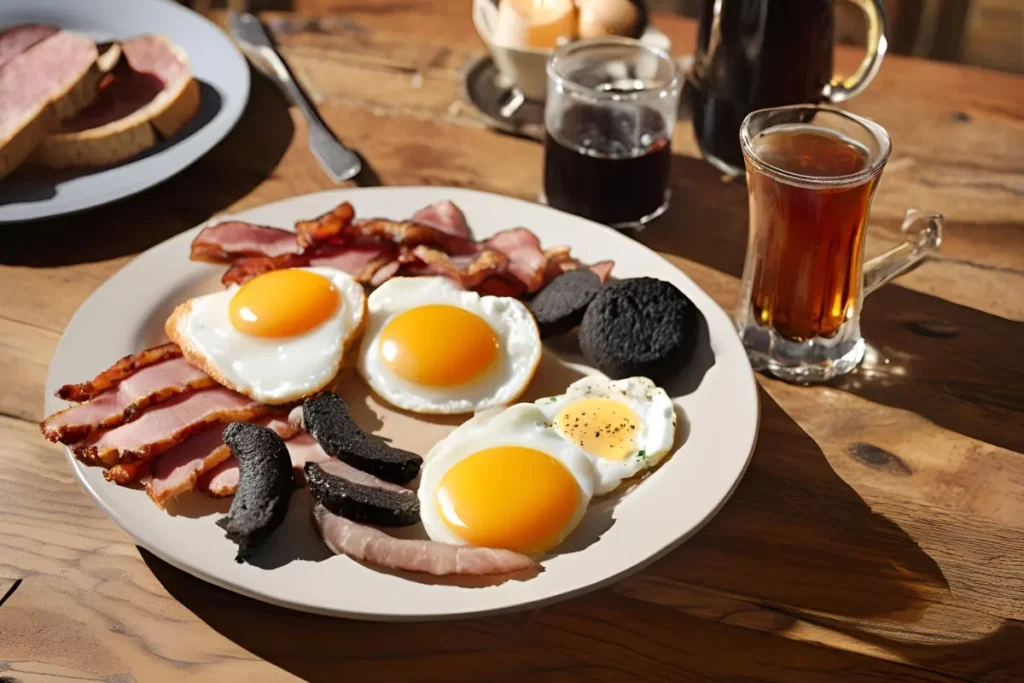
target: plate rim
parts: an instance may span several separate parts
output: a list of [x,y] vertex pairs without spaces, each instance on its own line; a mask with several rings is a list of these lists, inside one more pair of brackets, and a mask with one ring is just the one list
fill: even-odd
[[[752,434],[748,451],[728,490],[711,510],[705,513],[701,521],[654,552],[610,575],[560,592],[510,604],[438,613],[382,613],[351,609],[342,610],[278,598],[247,586],[240,582],[224,579],[186,561],[180,561],[151,546],[131,530],[132,525],[94,487],[86,477],[87,467],[72,455],[70,449],[65,447],[65,459],[71,468],[73,477],[99,508],[140,546],[161,560],[203,581],[252,599],[301,612],[340,618],[385,622],[420,622],[475,618],[498,614],[508,614],[555,603],[602,589],[651,565],[694,536],[719,513],[735,492],[749,467],[759,437],[761,417],[761,398],[754,372],[744,354],[744,380],[753,397]],[[62,351],[68,331],[85,311],[87,303],[112,284],[122,272],[148,253],[164,247],[169,241],[186,239],[213,221],[238,218],[244,220],[247,214],[303,199],[341,195],[353,191],[372,194],[411,190],[437,193],[458,203],[457,194],[479,195],[493,201],[508,201],[534,209],[541,208],[563,215],[568,215],[540,204],[522,199],[474,189],[438,186],[383,186],[370,188],[337,188],[296,195],[231,213],[217,214],[206,221],[156,244],[135,256],[95,288],[69,319],[49,365],[45,385],[48,390],[56,381],[51,375],[54,360]],[[728,319],[727,313],[687,273],[647,245],[636,242],[638,246],[668,264],[700,292],[715,313]],[[44,412],[49,415],[53,408],[50,390],[44,392]],[[604,230],[611,229],[572,215],[574,220],[582,220]],[[703,307],[698,307],[706,317],[709,311]]]
[[[193,135],[207,129],[220,116],[223,121],[204,143],[198,143],[194,153],[172,164],[152,163],[153,171],[139,176],[144,179],[137,183],[129,183],[127,192],[123,183],[116,185],[120,189],[103,190],[103,183],[98,181],[95,190],[89,187],[89,194],[74,202],[62,203],[61,208],[53,211],[55,196],[40,201],[0,204],[0,228],[8,225],[34,222],[76,214],[130,197],[159,185],[189,168],[213,150],[236,126],[247,107],[251,94],[251,75],[248,61],[223,29],[207,17],[172,0],[104,0],[109,3],[130,4],[135,11],[144,10],[147,2],[188,18],[182,20],[203,24],[218,34],[226,53],[233,53],[231,59],[236,67],[240,66],[241,79],[233,85],[238,96],[236,106],[222,108],[213,119],[195,131]],[[151,159],[160,160],[164,150],[153,155],[128,160],[99,170],[126,169]],[[29,14],[40,9],[31,5],[31,0],[22,0]],[[190,63],[195,59],[189,54]]]

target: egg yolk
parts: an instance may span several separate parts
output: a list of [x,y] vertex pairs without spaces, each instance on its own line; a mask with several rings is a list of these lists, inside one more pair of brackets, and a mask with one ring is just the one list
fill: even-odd
[[398,376],[416,384],[439,387],[460,385],[483,375],[498,358],[499,348],[497,335],[487,322],[476,315],[459,307],[448,305],[425,305],[402,312],[387,323],[380,334],[380,354],[387,367]]
[[231,299],[229,306],[229,314],[232,325],[240,332],[257,337],[272,338],[285,338],[300,335],[315,328],[331,317],[340,304],[339,293],[330,280],[316,273],[295,269],[285,269],[270,272],[260,275],[242,285]]
[[592,455],[608,460],[621,461],[627,457],[634,451],[637,434],[641,421],[635,413],[628,405],[612,399],[601,397],[596,397],[578,400],[568,404],[556,415],[554,425],[557,430]]
[[558,543],[578,506],[580,494],[576,480],[558,460],[539,450],[517,446],[501,446],[478,451],[453,465],[442,478],[437,493],[437,502],[441,517],[448,528],[471,545],[507,549],[524,553],[542,553]]

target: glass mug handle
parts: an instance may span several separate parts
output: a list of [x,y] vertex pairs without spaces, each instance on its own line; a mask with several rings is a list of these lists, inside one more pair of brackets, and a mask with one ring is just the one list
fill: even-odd
[[901,227],[901,231],[906,237],[906,242],[868,261],[864,267],[864,296],[868,295],[883,285],[915,268],[921,261],[938,250],[942,240],[942,230],[944,218],[942,214],[924,212],[910,208]]
[[826,99],[833,103],[845,101],[861,93],[873,79],[878,72],[887,49],[886,24],[883,0],[850,0],[864,12],[867,20],[867,41],[865,57],[852,75],[845,77],[836,74],[825,88],[824,95]]

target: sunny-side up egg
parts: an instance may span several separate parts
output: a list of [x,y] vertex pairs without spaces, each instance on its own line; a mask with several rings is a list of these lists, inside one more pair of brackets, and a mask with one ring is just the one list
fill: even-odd
[[537,326],[526,306],[514,298],[487,296],[464,290],[446,277],[399,277],[387,281],[368,297],[368,322],[358,361],[359,372],[378,395],[392,405],[418,413],[459,414],[510,403],[523,393],[534,375],[542,352]]
[[627,479],[647,468],[657,465],[671,449],[675,440],[676,414],[670,397],[651,380],[645,377],[633,377],[615,381],[599,376],[587,376],[571,384],[563,395],[539,399],[536,404],[557,432],[580,447],[592,459],[598,478],[595,495],[608,494]]
[[544,419],[544,413],[532,404],[518,404],[454,432],[435,449],[423,468],[418,492],[423,526],[432,540],[456,544],[507,549],[531,555],[540,555],[557,546],[576,528],[585,513],[595,487],[595,470],[587,456],[574,444],[558,435]]
[[186,359],[223,385],[263,403],[278,404],[302,399],[326,387],[339,372],[346,349],[353,347],[365,325],[366,298],[362,285],[343,272],[331,268],[311,267],[271,271],[217,293],[192,299],[177,307],[165,325],[168,337],[180,346]]

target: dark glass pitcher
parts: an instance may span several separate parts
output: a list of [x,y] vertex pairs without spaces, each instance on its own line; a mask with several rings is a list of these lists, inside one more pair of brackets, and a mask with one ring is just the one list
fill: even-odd
[[834,0],[702,0],[696,53],[693,68],[687,76],[687,96],[692,109],[695,135],[704,157],[717,167],[729,173],[743,173],[744,163],[739,140],[740,125],[748,114],[758,109],[803,103],[838,102],[851,98],[865,89],[878,71],[887,47],[882,0],[850,0],[864,11],[867,19],[866,55],[857,70],[847,78],[833,74],[834,20]]

